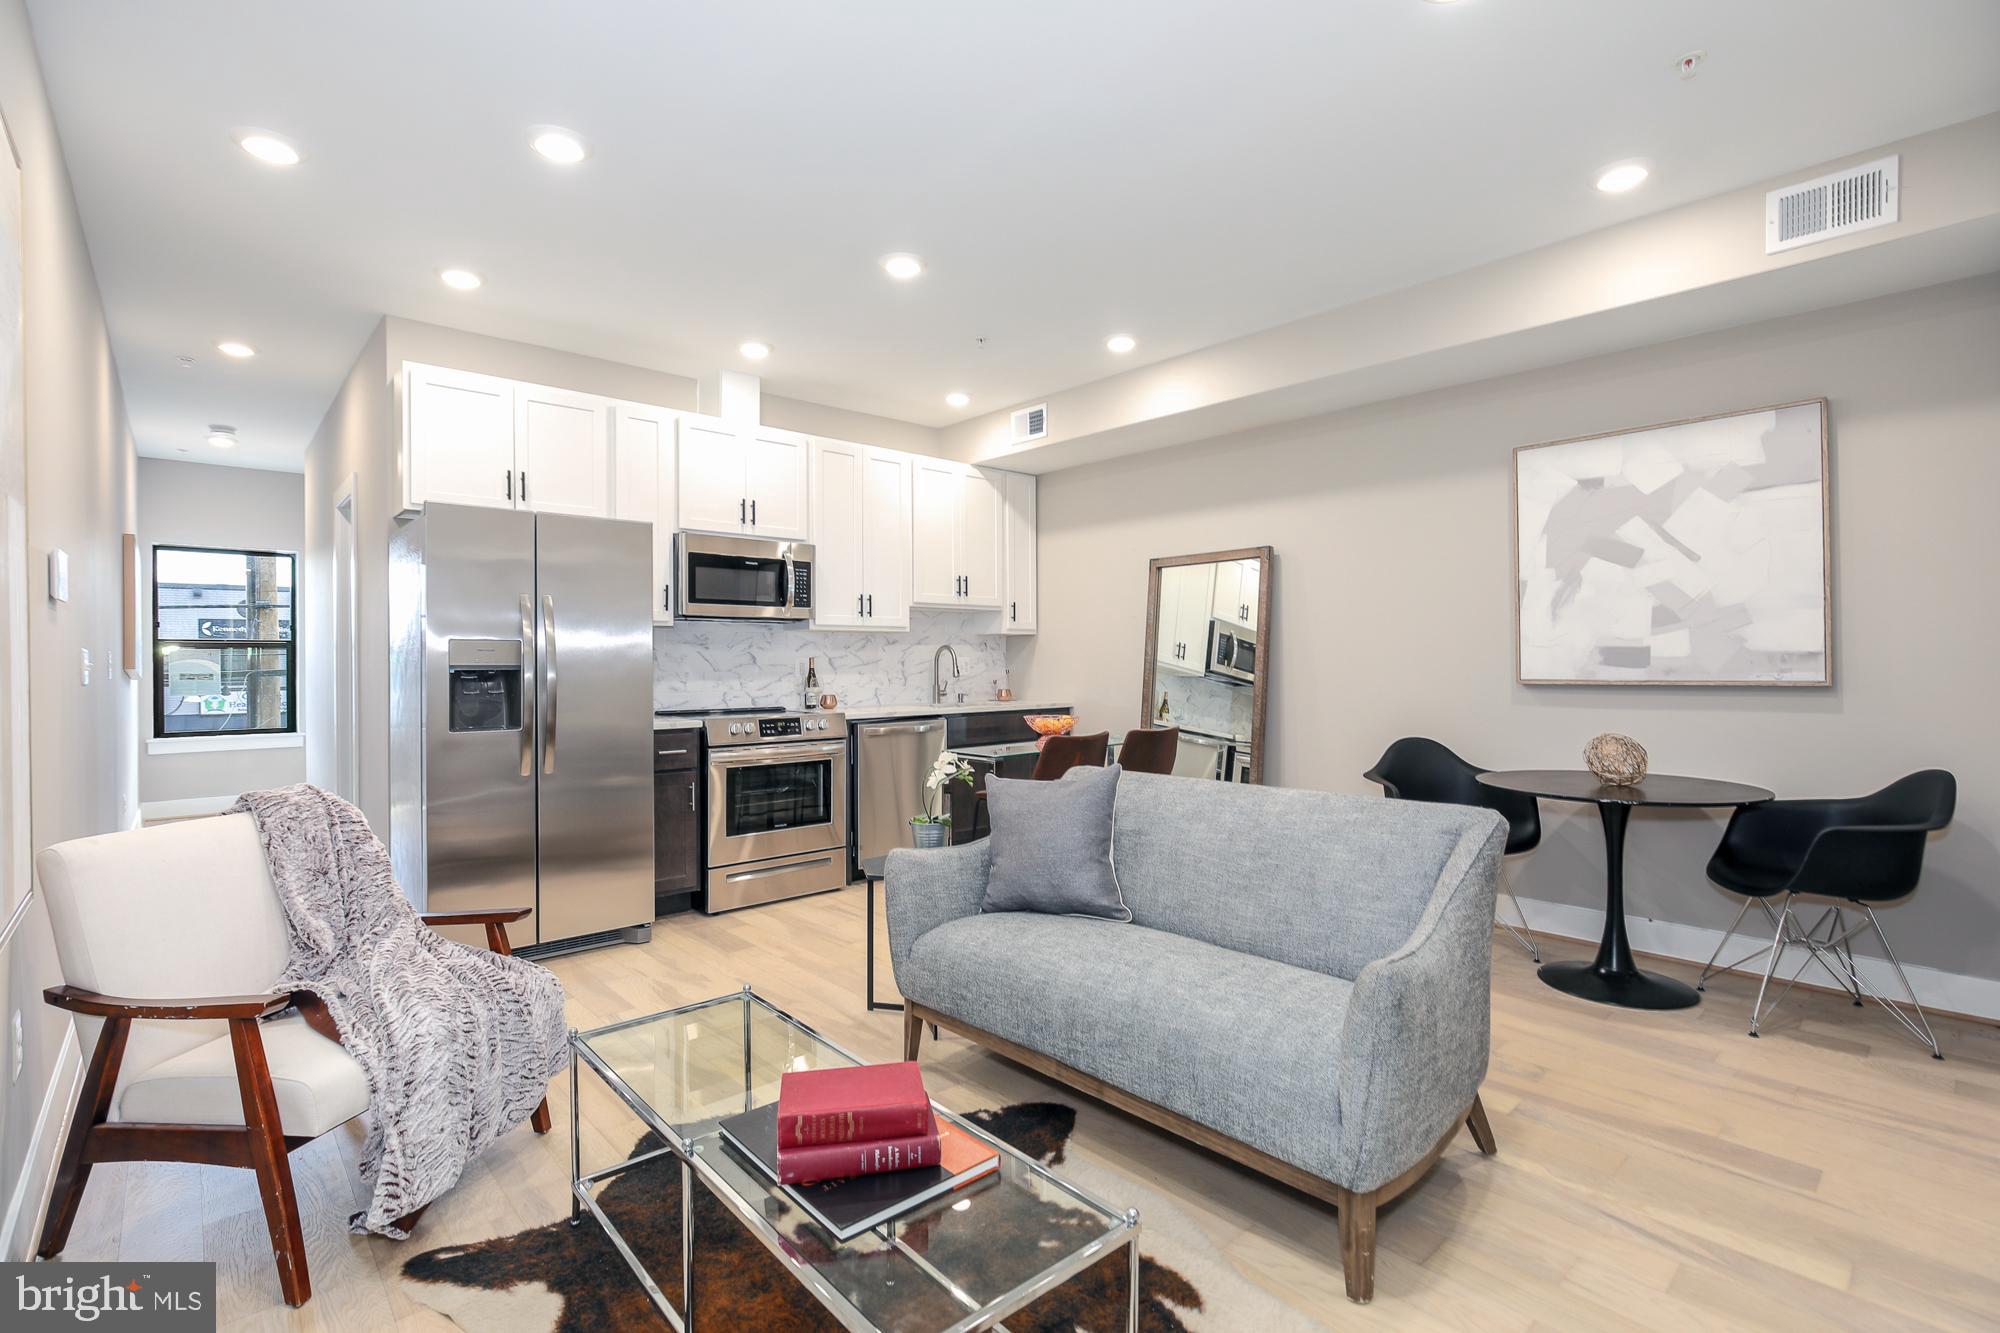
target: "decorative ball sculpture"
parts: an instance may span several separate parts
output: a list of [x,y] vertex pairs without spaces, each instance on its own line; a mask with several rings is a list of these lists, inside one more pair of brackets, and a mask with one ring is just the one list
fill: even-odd
[[1595,737],[1584,747],[1583,756],[1587,768],[1607,786],[1628,786],[1640,782],[1647,774],[1648,758],[1645,748],[1630,737],[1615,733],[1605,733]]

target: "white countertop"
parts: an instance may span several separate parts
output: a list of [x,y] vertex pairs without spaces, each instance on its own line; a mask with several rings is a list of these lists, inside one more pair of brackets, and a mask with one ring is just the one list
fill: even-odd
[[[876,721],[893,718],[913,718],[993,712],[1048,712],[1068,705],[1018,699],[1007,701],[992,701],[936,705],[919,703],[905,704],[864,705],[833,710],[843,713],[850,722]],[[654,716],[654,730],[700,727],[705,719],[698,715]]]

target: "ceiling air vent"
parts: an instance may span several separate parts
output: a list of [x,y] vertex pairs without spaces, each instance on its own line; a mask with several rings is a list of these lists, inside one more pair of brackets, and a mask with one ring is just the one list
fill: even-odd
[[1014,411],[1012,415],[1012,443],[1020,446],[1046,437],[1046,404]]
[[1766,193],[1767,230],[1766,252],[1772,254],[1898,221],[1898,157],[1894,156]]

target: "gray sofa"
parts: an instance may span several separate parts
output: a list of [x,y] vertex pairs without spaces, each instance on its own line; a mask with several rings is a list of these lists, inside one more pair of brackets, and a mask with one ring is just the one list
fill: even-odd
[[1492,811],[1127,773],[1117,795],[1112,859],[1133,923],[1022,913],[981,914],[990,842],[889,854],[884,886],[895,976],[906,1003],[906,1058],[917,1058],[923,1023],[944,1027],[1325,1200],[1338,1208],[1347,1294],[1358,1302],[1371,1298],[1376,1206],[1414,1183],[1464,1124],[1483,1153],[1495,1150],[1477,1095],[1487,1066],[1492,913],[1506,826]]

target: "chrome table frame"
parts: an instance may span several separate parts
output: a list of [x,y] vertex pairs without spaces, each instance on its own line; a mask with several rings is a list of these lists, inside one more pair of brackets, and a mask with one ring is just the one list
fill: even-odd
[[[698,1179],[841,1325],[854,1333],[881,1333],[877,1326],[767,1223],[753,1201],[745,1198],[705,1159],[702,1142],[683,1136],[588,1045],[590,1038],[728,1003],[744,1004],[746,1104],[751,1083],[750,1004],[756,1005],[857,1065],[865,1062],[754,992],[747,983],[741,991],[586,1031],[570,1030],[571,1226],[577,1226],[588,1209],[675,1333],[693,1333],[696,1305],[693,1277],[695,1183]],[[589,1186],[642,1163],[670,1154],[679,1163],[681,1183],[681,1252],[683,1309],[676,1310],[590,1193]],[[1137,1333],[1140,1289],[1139,1214],[1134,1208],[1122,1211],[1123,1225],[989,1302],[980,1303],[894,1236],[886,1237],[968,1311],[939,1333],[966,1333],[997,1328],[1000,1322],[1122,1248],[1127,1252],[1127,1333]],[[587,1174],[581,1171],[578,1075],[587,1065],[636,1116],[668,1145]],[[1120,1211],[1054,1174],[1038,1161],[933,1102],[934,1109],[951,1118],[954,1127],[984,1142],[1108,1217],[1121,1217]]]

